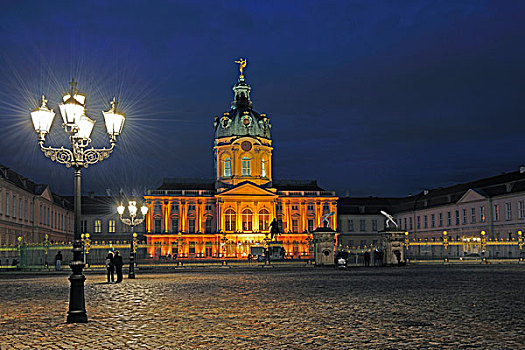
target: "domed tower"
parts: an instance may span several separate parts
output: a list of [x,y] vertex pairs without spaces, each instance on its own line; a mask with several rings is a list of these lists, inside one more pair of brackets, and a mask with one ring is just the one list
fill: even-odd
[[249,181],[258,185],[271,184],[272,178],[271,174],[272,166],[271,158],[272,152],[270,130],[271,126],[269,118],[264,114],[260,114],[254,110],[250,98],[251,87],[246,83],[243,70],[246,66],[246,60],[241,59],[235,62],[240,64],[240,75],[237,84],[233,87],[234,97],[230,111],[224,113],[222,117],[216,116],[214,125],[215,129],[215,140],[214,144],[216,173],[216,188],[229,188],[245,181]]

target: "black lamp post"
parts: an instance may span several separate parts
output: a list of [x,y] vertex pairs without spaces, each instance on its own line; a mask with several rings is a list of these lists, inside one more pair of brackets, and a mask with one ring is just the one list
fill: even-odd
[[73,273],[69,278],[71,285],[69,307],[67,318],[67,323],[87,323],[87,316],[85,308],[84,287],[85,276],[81,273],[84,267],[83,256],[83,247],[81,236],[81,169],[106,159],[114,149],[116,142],[116,136],[120,135],[126,117],[117,111],[117,103],[115,99],[111,102],[112,108],[108,111],[103,113],[107,130],[110,137],[111,148],[93,149],[86,149],[91,142],[90,138],[95,122],[85,114],[85,95],[80,93],[77,89],[77,83],[73,79],[70,84],[70,91],[64,94],[59,107],[63,122],[62,126],[69,137],[71,149],[62,147],[60,148],[44,147],[45,137],[49,132],[55,115],[54,111],[49,109],[46,104],[47,100],[42,96],[41,105],[31,113],[34,128],[39,137],[39,144],[44,155],[53,161],[63,164],[68,168],[74,168],[74,211],[75,215],[74,226],[73,260],[70,264]]
[[144,220],[148,211],[148,207],[144,204],[141,208],[142,217],[138,219],[137,215],[138,209],[136,205],[136,201],[129,201],[128,208],[128,218],[123,217],[125,211],[125,207],[121,204],[117,209],[121,221],[125,224],[131,226],[131,230],[132,238],[131,236],[130,255],[129,262],[130,262],[128,278],[131,279],[135,279],[135,268],[134,270],[135,262],[135,252],[134,241],[136,237],[136,233],[134,233],[134,226],[141,224]]

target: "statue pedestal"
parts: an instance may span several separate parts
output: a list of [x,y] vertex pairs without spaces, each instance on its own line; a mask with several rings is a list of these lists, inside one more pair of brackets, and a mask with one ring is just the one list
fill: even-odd
[[315,256],[315,262],[316,266],[335,266],[335,260],[334,253],[335,249],[336,237],[337,233],[332,229],[328,227],[319,227],[312,233],[313,237]]
[[396,227],[388,227],[384,230],[379,232],[381,235],[381,248],[383,252],[383,264],[388,265],[400,265],[405,263],[404,251],[403,246],[405,236],[405,232],[400,230]]

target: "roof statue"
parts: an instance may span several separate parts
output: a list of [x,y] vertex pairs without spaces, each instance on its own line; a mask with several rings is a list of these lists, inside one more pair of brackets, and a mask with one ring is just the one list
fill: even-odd
[[234,62],[239,64],[240,74],[240,79],[244,79],[243,70],[246,67],[247,61],[246,59],[241,58],[237,61]]
[[322,221],[323,227],[328,228],[330,227],[330,224],[328,218],[334,215],[335,213],[336,212],[331,212],[324,215],[323,214]]
[[387,229],[388,228],[390,227],[390,223],[394,223],[392,224],[395,225],[396,228],[399,227],[397,223],[395,221],[392,215],[389,214],[384,211],[380,210],[382,211],[379,212],[387,218],[386,225]]

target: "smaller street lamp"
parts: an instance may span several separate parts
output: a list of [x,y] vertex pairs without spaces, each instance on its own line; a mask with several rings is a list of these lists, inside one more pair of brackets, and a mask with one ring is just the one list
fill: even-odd
[[134,232],[134,226],[141,224],[144,220],[148,211],[148,207],[145,205],[140,206],[142,217],[137,217],[138,209],[135,201],[129,201],[127,209],[128,209],[128,217],[123,217],[126,209],[121,203],[117,208],[117,211],[120,217],[120,220],[125,224],[130,226],[132,235],[131,239],[130,250],[130,264],[128,278],[135,279],[134,264],[135,266],[135,246],[134,242],[136,235]]

